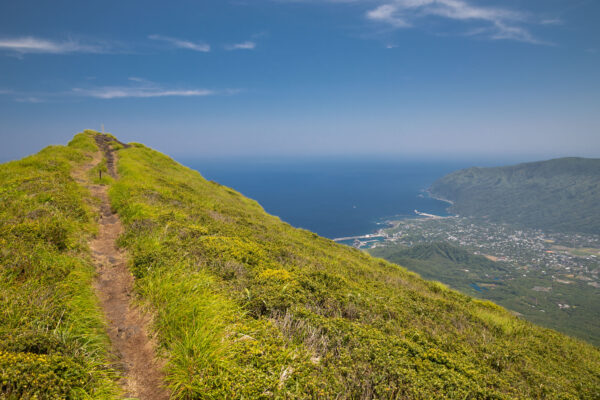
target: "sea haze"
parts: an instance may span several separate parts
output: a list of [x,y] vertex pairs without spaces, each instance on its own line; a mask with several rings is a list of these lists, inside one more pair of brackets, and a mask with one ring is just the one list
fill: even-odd
[[439,215],[447,215],[448,203],[429,198],[425,190],[438,178],[457,169],[482,164],[465,161],[403,161],[356,159],[235,160],[229,159],[211,160],[190,159],[181,161],[188,166],[199,171],[205,178],[230,187],[259,202],[268,213],[275,215],[294,226],[304,228],[329,238],[362,235],[376,231],[387,218],[410,218],[415,216],[414,210]]

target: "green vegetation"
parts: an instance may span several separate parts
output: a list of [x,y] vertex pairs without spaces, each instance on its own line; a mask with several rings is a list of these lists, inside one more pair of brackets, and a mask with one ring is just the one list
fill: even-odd
[[514,166],[495,168],[470,168],[452,173],[435,182],[429,190],[434,194],[455,202],[450,208],[452,212],[467,216],[484,217],[494,221],[501,221],[535,228],[566,232],[579,232],[600,234],[600,159],[564,158],[547,161],[521,164]]
[[[140,144],[117,146],[119,180],[108,179],[111,201],[127,229],[118,244],[129,251],[138,303],[153,314],[153,328],[157,334],[160,355],[167,359],[167,378],[174,398],[188,399],[255,398],[480,398],[492,399],[531,398],[594,399],[600,397],[600,349],[517,318],[499,306],[461,294],[437,282],[429,282],[398,266],[284,223],[232,189],[205,180],[199,174]],[[72,168],[82,165],[96,149],[91,131],[77,136],[67,147],[52,147],[22,161],[5,164],[0,170],[2,208],[0,212],[0,398],[115,398],[115,372],[111,369],[103,323],[91,286],[93,274],[86,242],[96,229],[90,195],[69,176]]]
[[600,350],[587,344],[517,318],[499,306],[461,294],[435,282],[428,282],[403,268],[290,226],[269,215],[255,202],[226,187],[205,180],[199,174],[140,144],[118,151],[119,180],[113,184],[109,193],[114,207],[119,213],[127,230],[119,244],[129,250],[140,303],[155,314],[154,325],[160,344],[160,351],[168,359],[167,376],[175,398],[565,398],[598,398],[600,394]]
[[67,147],[53,146],[23,160],[3,164],[0,168],[0,295],[0,398],[13,399],[114,398],[118,391],[115,382],[115,371],[109,368],[108,345],[101,314],[91,285],[94,274],[85,240],[94,233],[95,217],[89,210],[90,195],[69,175],[72,169],[89,159],[89,152],[98,150],[89,134],[79,134]]
[[496,277],[507,275],[508,269],[500,263],[492,261],[483,256],[473,254],[456,246],[443,242],[437,242],[429,244],[418,244],[412,247],[398,246],[379,247],[369,250],[369,254],[394,262],[418,273],[424,278],[439,280],[453,287],[462,291],[473,288],[469,285],[486,274],[490,276],[488,280],[493,281]]
[[100,163],[89,170],[89,179],[92,183],[101,185],[105,185],[113,183],[113,178],[109,175],[108,170],[106,159],[102,159]]
[[[563,283],[554,280],[550,274],[540,273],[534,270],[516,269],[505,263],[495,262],[450,244],[439,243],[421,244],[410,247],[395,245],[380,247],[369,250],[371,254],[404,266],[410,270],[418,273],[426,279],[438,280],[466,294],[489,300],[515,311],[530,321],[578,337],[600,346],[600,317],[598,307],[600,299],[600,291],[581,280],[572,279]],[[569,308],[559,308],[557,304],[568,304]]]

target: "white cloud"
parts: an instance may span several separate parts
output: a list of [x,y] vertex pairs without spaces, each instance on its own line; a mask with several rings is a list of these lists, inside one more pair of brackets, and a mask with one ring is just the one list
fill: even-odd
[[231,91],[224,91],[220,92],[212,90],[200,88],[166,88],[140,77],[129,77],[128,80],[134,83],[127,86],[105,86],[89,88],[75,88],[69,93],[73,95],[104,99],[133,98],[179,97],[188,97],[207,96],[221,94],[231,94],[235,92]]
[[409,27],[410,25],[398,12],[398,8],[392,4],[383,4],[372,10],[368,11],[366,15],[368,19],[375,21],[385,22],[395,27],[400,28]]
[[498,22],[494,25],[498,28],[496,32],[491,35],[491,38],[496,40],[500,39],[504,39],[513,40],[535,44],[551,44],[537,39],[533,36],[526,29],[516,26],[505,25],[503,22]]
[[[522,26],[528,20],[528,16],[524,13],[503,8],[493,7],[486,7],[474,5],[464,0],[391,0],[366,12],[366,18],[372,21],[385,23],[395,28],[407,28],[413,26],[421,19],[429,17],[436,17],[459,21],[465,23],[470,22],[474,23],[485,24],[486,28],[471,29],[469,35],[485,35],[491,39],[506,39],[536,44],[549,44],[535,38],[527,29]],[[539,21],[546,24],[557,23],[556,20]]]
[[15,99],[15,101],[23,103],[40,103],[45,102],[45,100],[41,98],[33,96],[30,96],[26,97],[20,97]]
[[161,97],[178,96],[182,97],[203,96],[207,96],[217,94],[214,91],[206,89],[167,89],[157,88],[135,87],[114,87],[108,86],[106,87],[102,87],[90,89],[73,88],[73,93],[78,95],[102,99],[129,98],[144,98]]
[[233,95],[240,93],[240,89],[232,89],[214,90],[202,88],[193,88],[165,87],[139,77],[131,77],[127,79],[132,82],[128,85],[114,86],[77,87],[67,91],[57,92],[22,92],[0,89],[0,95],[12,95],[14,101],[24,103],[40,103],[53,100],[77,97],[84,97],[100,99],[141,98],[180,97],[199,97],[215,95],[220,95],[224,96]]
[[544,25],[561,25],[564,23],[561,19],[557,18],[551,18],[549,19],[545,19],[540,21],[541,24]]
[[239,43],[231,45],[225,46],[226,50],[252,50],[256,48],[256,43],[252,41],[247,41],[245,42]]
[[147,37],[150,38],[149,39],[166,42],[177,48],[185,49],[194,51],[203,52],[210,52],[211,48],[209,44],[203,43],[196,43],[186,40],[179,39],[171,37],[154,34]]
[[0,38],[0,50],[10,51],[18,54],[37,53],[59,54],[74,53],[103,53],[108,50],[106,46],[95,44],[85,44],[75,40],[62,41],[56,41],[38,38],[29,36],[31,37],[5,38]]
[[133,77],[129,77],[128,80],[135,82],[151,84],[151,82],[143,78],[132,76]]

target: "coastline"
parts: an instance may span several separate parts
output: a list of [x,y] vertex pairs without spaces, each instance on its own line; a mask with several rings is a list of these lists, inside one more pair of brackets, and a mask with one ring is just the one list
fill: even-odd
[[[386,230],[395,228],[407,219],[421,220],[454,218],[458,215],[451,215],[443,216],[422,212],[415,209],[413,215],[393,216],[381,222],[387,226],[376,230],[366,234],[343,237],[331,238],[334,242],[343,244],[358,248],[362,248],[372,242],[377,242],[389,240],[390,236],[386,231]],[[433,194],[428,189],[421,192],[426,193],[429,198],[447,203],[451,206],[455,203],[452,201]],[[451,207],[447,207],[446,212],[447,210]]]
[[449,205],[454,205],[454,201],[444,198],[431,192],[430,189],[428,189],[424,192],[426,192],[430,198],[444,202],[451,204]]
[[[352,246],[360,249],[362,246],[372,242],[379,242],[389,240],[391,236],[386,231],[386,230],[395,228],[408,219],[415,220],[422,220],[441,219],[456,218],[458,215],[439,216],[421,212],[414,210],[416,216],[412,217],[407,217],[400,219],[390,219],[383,222],[388,226],[384,228],[380,228],[374,232],[362,235],[358,235],[352,236],[335,238],[331,239],[335,242]],[[354,242],[352,244],[344,243],[350,241]]]

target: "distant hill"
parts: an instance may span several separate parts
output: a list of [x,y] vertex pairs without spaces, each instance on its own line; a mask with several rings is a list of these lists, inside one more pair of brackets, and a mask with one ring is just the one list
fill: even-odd
[[553,160],[520,164],[513,166],[490,168],[470,168],[454,172],[436,181],[430,188],[431,194],[454,202],[449,211],[466,216],[485,217],[491,220],[515,224],[535,228],[566,232],[576,232],[600,234],[600,159],[570,158],[562,158]]
[[388,260],[406,267],[411,270],[418,273],[426,279],[437,280],[449,285],[456,289],[469,292],[473,290],[471,284],[479,278],[488,275],[488,281],[500,276],[504,276],[509,272],[503,264],[492,261],[483,256],[477,255],[448,243],[444,242],[435,242],[437,243],[418,244],[408,248],[399,246],[379,247],[369,250],[371,254]]
[[486,271],[505,270],[499,264],[486,258],[486,257],[474,254],[445,242],[436,242],[438,243],[416,245],[397,252],[396,254],[405,257],[416,259],[425,260],[437,259],[442,260],[447,260],[453,264],[473,266]]
[[[520,319],[496,304],[462,294],[391,263],[292,226],[265,212],[262,207],[234,190],[204,179],[200,174],[141,144],[123,145],[113,137],[86,130],[66,146],[54,146],[23,160],[0,165],[0,398],[13,399],[104,399],[121,398],[115,384],[128,369],[114,371],[119,354],[112,351],[105,332],[109,322],[100,308],[94,285],[93,250],[86,243],[103,228],[121,222],[125,232],[116,240],[120,250],[127,255],[135,307],[149,313],[150,331],[173,399],[498,399],[531,398],[598,399],[600,395],[600,350],[594,346]],[[92,194],[108,188],[110,206],[100,210]],[[134,333],[127,325],[118,334],[125,338]],[[109,257],[101,268],[114,268]],[[119,172],[100,178],[100,171],[114,172]]]

